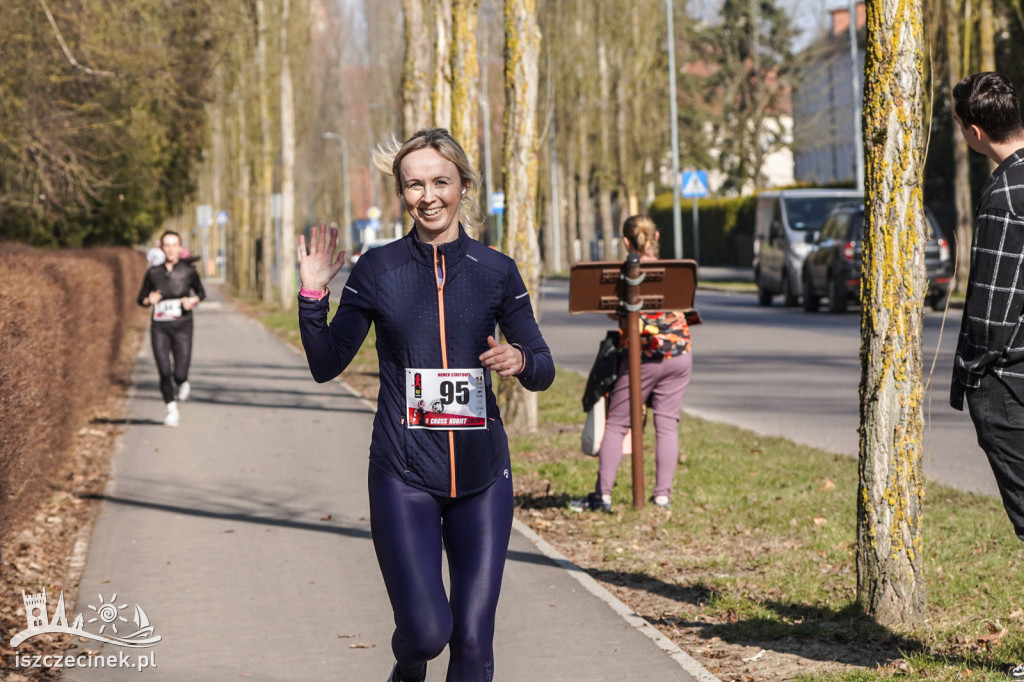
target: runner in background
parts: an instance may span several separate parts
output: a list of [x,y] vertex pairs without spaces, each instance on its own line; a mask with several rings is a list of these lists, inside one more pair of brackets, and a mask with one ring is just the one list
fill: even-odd
[[147,253],[147,261],[149,268],[157,265],[161,265],[166,261],[166,256],[161,246],[161,240],[157,239]]
[[161,236],[161,247],[166,257],[165,262],[149,268],[145,274],[137,300],[140,305],[153,308],[151,328],[152,348],[160,378],[160,388],[167,412],[163,423],[174,428],[181,422],[178,401],[186,401],[190,395],[189,370],[193,339],[193,326],[192,311],[206,295],[198,273],[192,265],[180,260],[182,249],[180,236],[171,230]]

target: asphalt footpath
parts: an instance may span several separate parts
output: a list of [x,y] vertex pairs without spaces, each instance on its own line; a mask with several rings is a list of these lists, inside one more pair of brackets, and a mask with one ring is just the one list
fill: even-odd
[[[68,668],[63,679],[80,682],[124,679],[179,682],[248,679],[263,681],[385,681],[391,668],[392,613],[374,555],[369,529],[366,477],[373,408],[340,381],[317,385],[311,378],[302,355],[231,306],[214,284],[196,313],[190,399],[181,405],[181,426],[163,427],[164,408],[149,344],[142,345],[124,427],[91,539],[76,604],[67,606],[68,624],[81,612],[85,631],[126,638],[148,622],[159,641],[151,647],[133,648],[76,637],[67,653],[99,652],[114,667]],[[497,617],[495,679],[509,681],[716,680],[711,674],[517,521],[511,541]],[[428,665],[428,681],[445,679],[446,653]]]

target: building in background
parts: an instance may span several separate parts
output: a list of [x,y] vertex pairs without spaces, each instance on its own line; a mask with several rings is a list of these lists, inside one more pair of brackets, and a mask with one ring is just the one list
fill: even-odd
[[[794,177],[797,182],[819,185],[856,184],[855,130],[850,38],[850,11],[846,7],[832,10],[831,30],[817,39],[801,53],[803,64],[793,90],[793,149]],[[865,4],[857,1],[856,12],[858,74],[863,74],[865,51]],[[855,97],[863,99],[862,84]]]

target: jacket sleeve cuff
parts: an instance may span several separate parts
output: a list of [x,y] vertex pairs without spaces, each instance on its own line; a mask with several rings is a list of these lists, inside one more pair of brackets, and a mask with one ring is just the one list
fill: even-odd
[[515,375],[517,377],[525,372],[528,364],[528,358],[526,349],[520,344],[516,343],[510,344],[521,352],[523,359],[522,365],[516,373]]

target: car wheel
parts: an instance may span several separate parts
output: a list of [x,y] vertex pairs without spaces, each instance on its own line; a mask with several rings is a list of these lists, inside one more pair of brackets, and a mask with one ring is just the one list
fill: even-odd
[[845,286],[839,279],[837,275],[832,275],[829,279],[829,312],[839,314],[847,312],[847,296]]
[[948,300],[949,294],[948,290],[945,290],[933,295],[930,299],[929,304],[933,311],[940,312],[945,308]]
[[819,309],[820,298],[816,295],[815,295],[811,286],[811,280],[809,276],[805,276],[804,281],[803,307],[806,312],[817,312]]
[[783,290],[782,292],[784,300],[784,305],[790,307],[795,306],[799,304],[799,297],[793,292],[792,279],[786,274],[783,279]]

